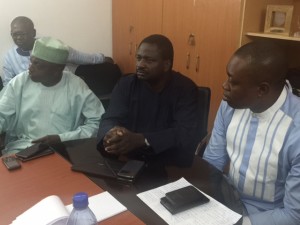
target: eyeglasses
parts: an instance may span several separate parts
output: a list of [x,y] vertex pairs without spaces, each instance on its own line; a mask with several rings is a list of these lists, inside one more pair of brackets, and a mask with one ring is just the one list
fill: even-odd
[[27,36],[27,33],[19,32],[21,33],[18,32],[16,33],[11,33],[12,38],[16,38],[19,37],[23,38],[23,37]]

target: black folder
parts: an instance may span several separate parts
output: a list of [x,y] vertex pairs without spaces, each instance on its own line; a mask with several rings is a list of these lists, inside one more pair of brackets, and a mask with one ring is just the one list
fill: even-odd
[[82,172],[88,175],[99,177],[109,178],[113,178],[115,179],[117,178],[117,174],[123,166],[124,166],[125,162],[116,161],[108,159],[103,159],[103,161],[90,163],[75,164],[71,166],[71,170],[78,172]]

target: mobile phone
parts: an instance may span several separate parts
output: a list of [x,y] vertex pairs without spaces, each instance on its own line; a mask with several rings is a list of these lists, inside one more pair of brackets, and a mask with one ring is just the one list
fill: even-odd
[[133,182],[140,173],[144,167],[145,166],[145,162],[137,160],[130,160],[126,162],[126,163],[117,174],[119,180],[124,180],[128,181]]
[[173,214],[186,210],[195,206],[196,206],[209,202],[209,198],[208,198],[202,193],[193,186],[191,185],[185,187],[169,192],[165,194],[165,197],[161,198],[161,204],[163,205]]
[[50,148],[48,148],[44,150],[35,154],[32,156],[25,158],[19,157],[16,155],[17,158],[23,162],[24,162],[34,159],[44,156],[49,155],[54,153],[54,150]]
[[41,143],[36,143],[38,144],[35,144],[26,148],[23,150],[15,154],[19,158],[26,159],[31,157],[39,153],[40,153],[48,148],[49,148],[49,146],[45,144]]
[[21,165],[19,161],[13,156],[5,156],[7,157],[3,157],[2,160],[2,161],[7,168],[9,170],[13,170],[21,168]]

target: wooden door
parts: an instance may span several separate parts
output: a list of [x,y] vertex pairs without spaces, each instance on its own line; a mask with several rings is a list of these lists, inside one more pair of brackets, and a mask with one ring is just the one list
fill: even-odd
[[174,69],[191,78],[197,85],[210,87],[212,93],[211,98],[210,116],[208,126],[210,130],[213,126],[213,122],[223,94],[222,88],[222,84],[226,79],[226,65],[232,53],[236,50],[239,45],[240,25],[240,14],[241,0],[184,0],[164,0],[163,23],[163,33],[170,38],[174,46],[175,52],[174,65]]
[[174,61],[173,70],[178,71],[194,80],[193,66],[194,62],[193,60],[195,57],[195,41],[194,36],[196,28],[196,22],[195,18],[196,14],[195,7],[195,0],[164,0],[163,11],[163,26],[162,30],[163,34],[169,38],[173,44],[174,50]]
[[223,95],[222,84],[227,79],[226,68],[228,62],[232,54],[239,47],[240,21],[240,14],[241,0],[208,0],[210,1],[202,0],[196,0],[196,8],[197,14],[196,16],[197,26],[195,34],[196,44],[196,68],[194,69],[196,74],[194,79],[198,85],[203,86],[211,87],[211,101],[209,121],[209,128],[212,128],[214,119]]
[[163,0],[135,0],[135,5],[136,11],[134,17],[135,15],[135,26],[136,30],[135,35],[135,41],[137,47],[143,39],[148,36],[152,34],[161,34],[162,32],[162,28]]
[[136,50],[141,40],[150,34],[161,33],[162,21],[162,0],[112,0],[113,16],[113,57],[115,61],[120,67],[121,71],[124,73],[128,73],[135,72],[135,56]]
[[118,64],[120,68],[123,73],[133,72],[134,64],[134,38],[135,34],[134,23],[134,15],[135,11],[134,8],[135,0],[112,0],[112,19],[113,27],[112,25],[113,37],[113,57],[114,61]]

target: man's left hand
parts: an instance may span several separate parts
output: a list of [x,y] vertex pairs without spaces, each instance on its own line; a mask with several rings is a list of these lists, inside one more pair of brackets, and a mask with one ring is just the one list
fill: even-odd
[[61,142],[61,140],[59,136],[60,135],[48,135],[43,137],[32,141],[32,143],[43,143],[49,145],[51,145],[56,144]]

